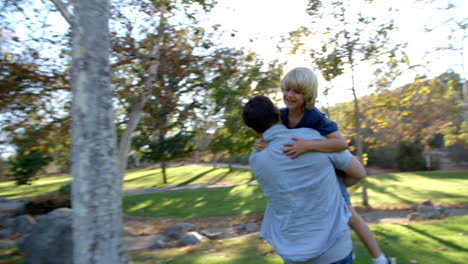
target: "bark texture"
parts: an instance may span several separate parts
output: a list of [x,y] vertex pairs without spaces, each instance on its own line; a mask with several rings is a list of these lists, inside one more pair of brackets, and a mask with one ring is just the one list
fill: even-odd
[[126,251],[122,243],[121,191],[122,187],[119,175],[117,160],[116,131],[113,123],[114,117],[112,102],[113,93],[111,85],[111,70],[109,62],[110,48],[110,43],[108,23],[109,19],[109,5],[108,0],[81,0],[74,3],[73,37],[72,72],[72,173],[73,180],[72,191],[73,223],[73,263],[127,263]]

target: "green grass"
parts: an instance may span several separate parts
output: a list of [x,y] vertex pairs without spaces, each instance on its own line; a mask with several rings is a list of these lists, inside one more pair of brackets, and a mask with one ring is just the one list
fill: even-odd
[[[125,211],[130,214],[137,215],[168,215],[175,214],[175,216],[188,217],[198,214],[205,215],[212,215],[260,213],[265,201],[257,187],[248,188],[234,187],[229,189],[222,188],[218,190],[195,190],[179,191],[162,194],[131,195],[124,198]],[[372,207],[389,206],[394,204],[405,205],[422,202],[429,199],[437,203],[459,203],[468,202],[468,172],[415,172],[384,174],[368,177],[369,185],[369,199]],[[134,189],[152,187],[160,188],[168,186],[213,183],[236,185],[247,183],[252,178],[249,170],[235,170],[231,172],[226,168],[214,168],[210,166],[193,165],[178,167],[167,169],[168,181],[167,185],[162,183],[162,174],[160,169],[144,169],[128,171],[124,180],[124,189]],[[61,177],[47,177],[38,179],[31,185],[15,186],[13,182],[0,182],[0,197],[19,198],[38,196],[57,190],[71,178],[63,176]],[[361,201],[359,187],[357,191],[351,192],[352,201],[354,205],[359,205]],[[186,209],[185,213],[175,212]],[[255,193],[254,197],[248,196]]]
[[241,186],[222,188],[211,188],[173,191],[161,193],[153,193],[123,196],[123,209],[126,214],[137,216],[170,216],[182,218],[188,218],[196,216],[215,216],[236,215],[259,214],[263,213],[266,203],[263,194],[258,186],[239,185]]
[[[413,172],[384,174],[372,177],[368,177],[369,187],[368,189],[369,201],[372,206],[399,204],[407,204],[418,203],[426,200],[430,200],[440,203],[459,203],[468,202],[468,172],[437,172]],[[356,192],[351,193],[352,204],[361,204],[361,193],[359,188]]]
[[[179,185],[215,183],[234,185],[246,183],[251,179],[251,173],[247,170],[241,170],[235,169],[229,173],[229,168],[214,168],[210,166],[194,165],[169,168],[167,170],[168,183],[164,184],[162,178],[162,169],[149,169],[129,170],[124,179],[124,189],[135,189],[151,187],[162,187]],[[61,176],[57,177],[43,177],[33,181],[31,185],[15,186],[14,181],[0,182],[0,197],[17,198],[25,198],[43,195],[57,190],[72,178],[68,176]]]
[[[259,186],[251,186],[241,185],[233,187],[225,188],[187,190],[159,193],[153,193],[134,195],[128,195],[123,198],[124,212],[129,215],[140,216],[171,216],[183,218],[188,218],[196,216],[222,216],[229,215],[262,214],[266,203]],[[468,202],[468,173],[448,172],[419,172],[415,173],[404,173],[388,174],[369,177],[369,195],[371,205],[375,207],[385,207],[393,205],[409,205],[430,199],[435,203],[453,203]],[[361,203],[360,194],[360,188],[351,193],[353,204],[357,205]]]
[[247,170],[234,169],[230,173],[228,168],[214,168],[210,166],[196,165],[189,165],[185,166],[177,167],[167,169],[166,172],[168,179],[168,184],[163,183],[162,169],[145,169],[128,171],[125,177],[124,185],[124,189],[134,189],[150,187],[157,187],[157,188],[169,186],[180,185],[199,184],[216,183],[234,185],[246,183],[251,179],[251,173]]
[[[446,220],[406,225],[393,225],[387,224],[370,226],[376,236],[383,251],[389,256],[396,257],[399,264],[417,263],[422,264],[466,264],[468,259],[468,216],[462,217],[450,217]],[[213,264],[218,263],[241,264],[279,264],[284,263],[269,245],[255,236],[248,236],[219,240],[213,240],[205,241],[197,245],[180,248],[175,248],[156,250],[142,250],[130,252],[130,263],[137,264],[169,263],[174,264]],[[354,264],[372,264],[370,256],[362,243],[353,235],[354,252],[356,257]],[[0,263],[25,263],[24,258],[16,254],[14,249],[0,249]]]
[[16,186],[14,181],[0,182],[0,197],[17,198],[23,198],[39,196],[58,190],[62,186],[66,184],[70,177],[66,176],[58,176],[56,177],[46,177],[33,181],[31,185],[26,185]]
[[[468,259],[468,233],[468,216],[463,217],[451,217],[443,221],[405,225],[375,225],[371,226],[384,252],[389,256],[396,257],[399,264],[419,263],[424,264],[466,264]],[[262,264],[283,263],[279,256],[275,254],[272,248],[257,237],[250,236],[248,237],[206,241],[194,246],[150,251],[148,250],[135,251],[130,254],[131,263],[137,264],[152,263],[166,263],[177,264],[188,263],[197,264],[226,263],[234,264],[255,263]],[[372,264],[370,256],[362,243],[353,235],[354,252],[356,257],[354,264]]]

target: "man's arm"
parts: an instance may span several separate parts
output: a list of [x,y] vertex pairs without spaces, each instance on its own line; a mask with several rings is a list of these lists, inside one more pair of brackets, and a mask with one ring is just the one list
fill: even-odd
[[366,171],[365,169],[359,161],[353,155],[349,164],[344,170],[346,174],[344,177],[344,181],[346,185],[347,186],[351,186],[357,183],[366,177]]

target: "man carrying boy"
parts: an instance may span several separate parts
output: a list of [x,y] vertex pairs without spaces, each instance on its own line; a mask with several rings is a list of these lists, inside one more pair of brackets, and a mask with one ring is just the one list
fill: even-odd
[[243,108],[243,120],[246,125],[268,142],[268,147],[260,152],[254,151],[250,157],[250,166],[262,189],[268,201],[261,229],[261,237],[268,241],[287,264],[303,263],[324,264],[352,264],[352,243],[348,223],[350,213],[339,189],[335,172],[335,167],[346,172],[345,182],[348,186],[354,184],[365,177],[365,171],[361,164],[347,151],[332,153],[310,152],[305,153],[295,159],[291,159],[283,153],[284,145],[293,137],[300,137],[311,140],[323,138],[319,133],[308,128],[288,129],[281,123],[278,110],[268,98],[263,96],[256,96],[248,101]]

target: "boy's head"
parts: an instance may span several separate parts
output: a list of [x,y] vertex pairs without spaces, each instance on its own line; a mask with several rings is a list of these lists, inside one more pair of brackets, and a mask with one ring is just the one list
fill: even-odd
[[292,90],[301,94],[304,96],[304,104],[305,109],[312,109],[315,105],[316,100],[317,96],[318,84],[318,80],[315,74],[310,69],[302,67],[298,67],[290,71],[285,75],[281,81],[281,88],[283,92],[285,91]]
[[254,130],[259,133],[264,133],[268,129],[279,122],[279,112],[270,99],[264,96],[255,96],[248,101],[244,106],[242,116],[244,123],[250,128]]

